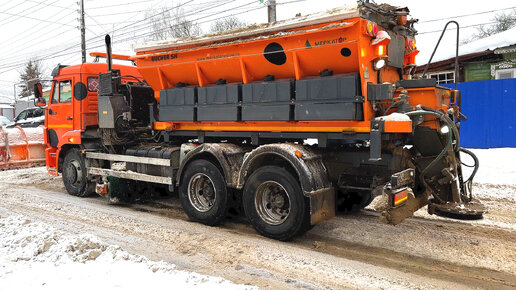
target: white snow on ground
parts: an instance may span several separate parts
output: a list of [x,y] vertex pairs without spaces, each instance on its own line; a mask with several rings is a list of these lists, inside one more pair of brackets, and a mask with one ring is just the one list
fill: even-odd
[[[473,195],[480,198],[499,199],[509,199],[516,202],[516,148],[494,148],[492,149],[470,149],[479,158],[479,169],[474,178]],[[462,162],[471,165],[473,164],[473,160],[465,154],[461,154]],[[469,176],[470,168],[464,169],[466,179]]]
[[185,271],[176,270],[174,265],[163,262],[153,262],[142,256],[130,254],[117,246],[109,245],[103,242],[96,236],[85,234],[76,236],[65,234],[46,224],[38,222],[33,222],[22,216],[9,216],[0,218],[0,289],[139,289],[161,289],[165,288],[176,289],[255,289],[256,287],[235,284],[222,278],[203,275]]
[[[474,179],[474,183],[505,185],[516,185],[516,148],[498,148],[494,149],[470,149],[479,159],[479,163],[480,167]],[[471,159],[461,154],[464,163],[472,164]]]

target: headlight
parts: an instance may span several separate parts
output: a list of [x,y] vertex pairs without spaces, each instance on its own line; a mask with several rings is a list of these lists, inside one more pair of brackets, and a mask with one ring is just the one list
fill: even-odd
[[448,126],[445,126],[441,127],[441,133],[443,134],[447,134],[449,132],[449,128]]
[[374,65],[375,69],[375,70],[379,70],[384,67],[386,63],[385,60],[386,59],[380,59],[376,61]]

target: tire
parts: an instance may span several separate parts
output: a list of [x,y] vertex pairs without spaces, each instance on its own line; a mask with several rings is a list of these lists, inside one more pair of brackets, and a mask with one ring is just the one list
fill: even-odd
[[220,224],[226,216],[228,205],[228,193],[226,183],[224,178],[218,167],[206,160],[195,160],[188,165],[183,175],[179,188],[179,197],[183,209],[190,219],[190,220],[202,223],[206,225],[212,226]]
[[308,204],[303,194],[298,181],[290,172],[283,168],[275,166],[264,166],[252,173],[245,185],[243,195],[243,205],[245,213],[250,223],[259,234],[276,240],[287,241],[298,235],[300,235],[310,229],[310,217],[308,209]]
[[62,175],[63,182],[67,191],[71,195],[81,197],[85,197],[89,196],[93,194],[93,185],[87,178],[87,170],[85,164],[85,160],[81,153],[79,149],[75,148],[69,150],[66,154],[63,162]]

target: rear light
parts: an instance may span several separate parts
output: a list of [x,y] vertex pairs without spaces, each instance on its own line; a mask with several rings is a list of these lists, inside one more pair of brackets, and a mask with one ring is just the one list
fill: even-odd
[[366,28],[367,32],[370,36],[376,36],[378,32],[378,27],[376,23],[368,21]]
[[416,44],[415,40],[411,39],[408,39],[407,42],[407,47],[412,50],[414,50],[416,48]]
[[386,52],[386,50],[385,45],[378,45],[377,48],[377,56],[380,57],[385,56]]
[[409,194],[408,190],[403,190],[399,192],[394,194],[394,206],[397,206],[401,204],[407,200],[408,198],[408,194]]

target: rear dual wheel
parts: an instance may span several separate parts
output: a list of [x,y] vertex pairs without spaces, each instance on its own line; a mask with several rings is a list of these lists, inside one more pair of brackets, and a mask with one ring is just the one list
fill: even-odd
[[[310,217],[308,209],[308,204],[297,179],[286,169],[276,166],[265,166],[252,173],[245,186],[242,199],[245,213],[251,225],[261,234],[270,238],[285,241],[303,233],[310,229]],[[182,177],[179,190],[179,196],[183,209],[190,219],[211,226],[220,224],[226,216],[229,205],[229,196],[224,177],[218,167],[209,161],[200,159],[191,162],[187,167]]]
[[256,231],[265,236],[271,238],[284,241],[289,240],[298,235],[302,234],[310,228],[310,222],[307,203],[297,179],[288,171],[284,168],[276,166],[264,166],[251,174],[245,186],[243,194],[243,205],[247,218]]

